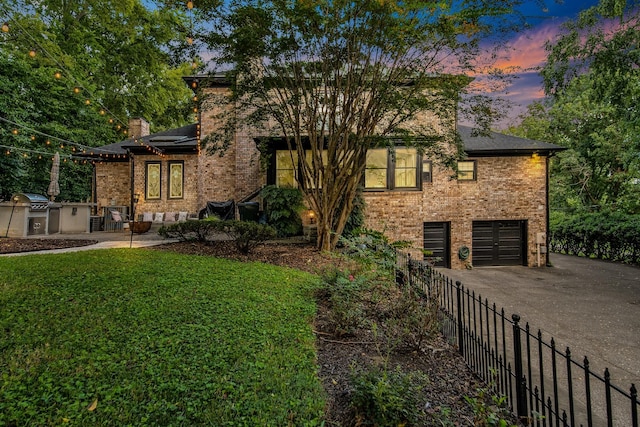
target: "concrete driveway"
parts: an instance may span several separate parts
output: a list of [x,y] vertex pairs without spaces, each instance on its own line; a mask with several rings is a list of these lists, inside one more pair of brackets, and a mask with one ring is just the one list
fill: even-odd
[[558,348],[563,351],[568,345],[576,361],[588,356],[593,371],[602,375],[605,368],[609,368],[613,383],[628,390],[632,382],[640,385],[640,268],[603,261],[551,253],[550,258],[553,267],[532,268],[522,267],[481,267],[463,271],[440,269],[443,274],[454,280],[460,280],[464,286],[495,303],[498,308],[503,307],[509,318],[512,313],[520,314],[522,327],[528,321],[533,332],[540,329],[547,338],[554,337]]

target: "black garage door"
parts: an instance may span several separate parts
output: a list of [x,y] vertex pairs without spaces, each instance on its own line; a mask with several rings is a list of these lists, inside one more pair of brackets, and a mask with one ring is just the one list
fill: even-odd
[[441,267],[450,268],[450,223],[446,222],[426,222],[424,225],[424,229],[423,233],[424,237],[424,249],[431,252],[433,256],[441,259],[435,265]]
[[473,265],[478,266],[523,265],[526,261],[525,257],[526,251],[526,221],[473,221],[472,253]]

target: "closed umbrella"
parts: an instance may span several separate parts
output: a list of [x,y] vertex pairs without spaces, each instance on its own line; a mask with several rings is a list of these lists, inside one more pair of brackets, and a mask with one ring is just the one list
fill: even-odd
[[50,184],[48,189],[48,193],[50,196],[50,200],[54,201],[56,196],[60,194],[59,183],[59,174],[60,158],[59,153],[56,152],[54,156],[51,170],[50,175]]

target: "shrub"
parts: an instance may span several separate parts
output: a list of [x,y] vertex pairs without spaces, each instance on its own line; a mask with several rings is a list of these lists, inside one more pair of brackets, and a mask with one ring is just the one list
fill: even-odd
[[247,254],[259,244],[276,237],[276,232],[274,228],[267,225],[259,224],[254,222],[233,220],[225,220],[223,221],[215,221],[210,223],[215,230],[226,233],[235,242],[237,249],[243,254]]
[[438,334],[439,320],[439,309],[437,297],[432,296],[429,300],[413,286],[406,286],[398,289],[398,294],[391,302],[385,328],[388,344],[394,347],[401,347],[408,350],[419,350],[429,339]]
[[399,367],[391,372],[384,367],[375,366],[368,369],[352,369],[351,379],[353,386],[353,391],[351,399],[351,404],[355,411],[357,425],[392,426],[411,425],[416,423],[421,412],[418,397],[422,388],[426,386],[428,382],[427,376],[420,372],[405,373]]
[[267,219],[267,223],[275,228],[279,237],[286,237],[301,234],[302,228],[300,213],[304,208],[302,192],[298,188],[284,187],[277,187],[272,185],[264,187],[260,194],[265,201],[265,211]]
[[364,214],[366,205],[365,201],[362,195],[362,190],[359,188],[353,202],[353,208],[347,219],[342,235],[343,237],[348,238],[353,237],[357,230],[363,227],[365,219],[365,214]]
[[341,237],[340,242],[349,256],[368,266],[376,265],[384,272],[391,274],[395,268],[396,262],[396,250],[402,248],[406,248],[410,246],[410,242],[402,241],[390,242],[383,232],[373,230],[365,228],[360,228],[352,232],[352,237]]
[[329,315],[332,331],[335,335],[340,336],[348,335],[354,333],[356,329],[360,327],[365,319],[364,312],[364,304],[362,296],[362,291],[368,287],[368,280],[366,275],[356,275],[349,272],[343,272],[336,269],[331,269],[324,272],[322,276],[322,287],[319,292],[322,292],[324,297],[328,303],[330,308]]
[[166,226],[161,227],[158,232],[162,237],[169,238],[178,239],[181,241],[192,241],[205,242],[209,241],[211,236],[215,231],[215,227],[214,225],[217,219],[206,219],[204,220],[189,220],[185,222],[180,222]]

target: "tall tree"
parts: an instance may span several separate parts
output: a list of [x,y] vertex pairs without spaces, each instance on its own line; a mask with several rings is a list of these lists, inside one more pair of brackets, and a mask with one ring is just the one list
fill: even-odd
[[[60,199],[85,200],[90,194],[91,168],[72,162],[71,156],[82,146],[97,146],[126,138],[125,131],[128,117],[144,117],[151,122],[152,131],[181,125],[188,122],[190,93],[180,77],[193,72],[189,61],[178,53],[177,46],[186,45],[187,16],[183,9],[167,7],[149,9],[141,0],[63,0],[23,1],[18,8],[14,1],[0,0],[0,22],[8,25],[0,34],[0,117],[10,121],[0,122],[0,144],[16,148],[0,160],[0,195],[6,198],[13,191],[43,192],[46,188],[50,159],[54,151],[60,151],[63,156]],[[78,146],[47,138],[43,134],[78,143]]]
[[[226,67],[233,84],[230,102],[235,103],[239,114],[225,116],[229,130],[243,124],[264,128],[264,135],[281,136],[287,142],[293,161],[301,167],[298,180],[318,218],[318,247],[329,250],[335,246],[351,210],[355,194],[365,168],[368,149],[377,146],[392,146],[399,140],[418,149],[420,154],[427,152],[448,160],[457,154],[455,149],[446,149],[447,144],[455,144],[455,110],[468,81],[464,72],[479,71],[480,40],[518,25],[511,12],[519,0],[475,1],[419,1],[277,0],[266,1],[236,0],[217,6],[199,5],[201,15],[209,20],[213,30],[204,39],[215,53],[214,68]],[[209,138],[210,149],[223,149],[229,141],[230,133]],[[493,110],[478,107],[485,125]]]
[[557,171],[572,188],[580,206],[589,209],[615,208],[637,213],[640,208],[639,197],[640,165],[640,117],[637,104],[640,97],[640,19],[638,1],[602,0],[599,5],[583,11],[575,21],[568,22],[561,37],[547,45],[548,59],[542,71],[546,93],[551,97],[552,106],[549,111],[550,125],[549,133],[558,143],[572,149],[560,155]]

